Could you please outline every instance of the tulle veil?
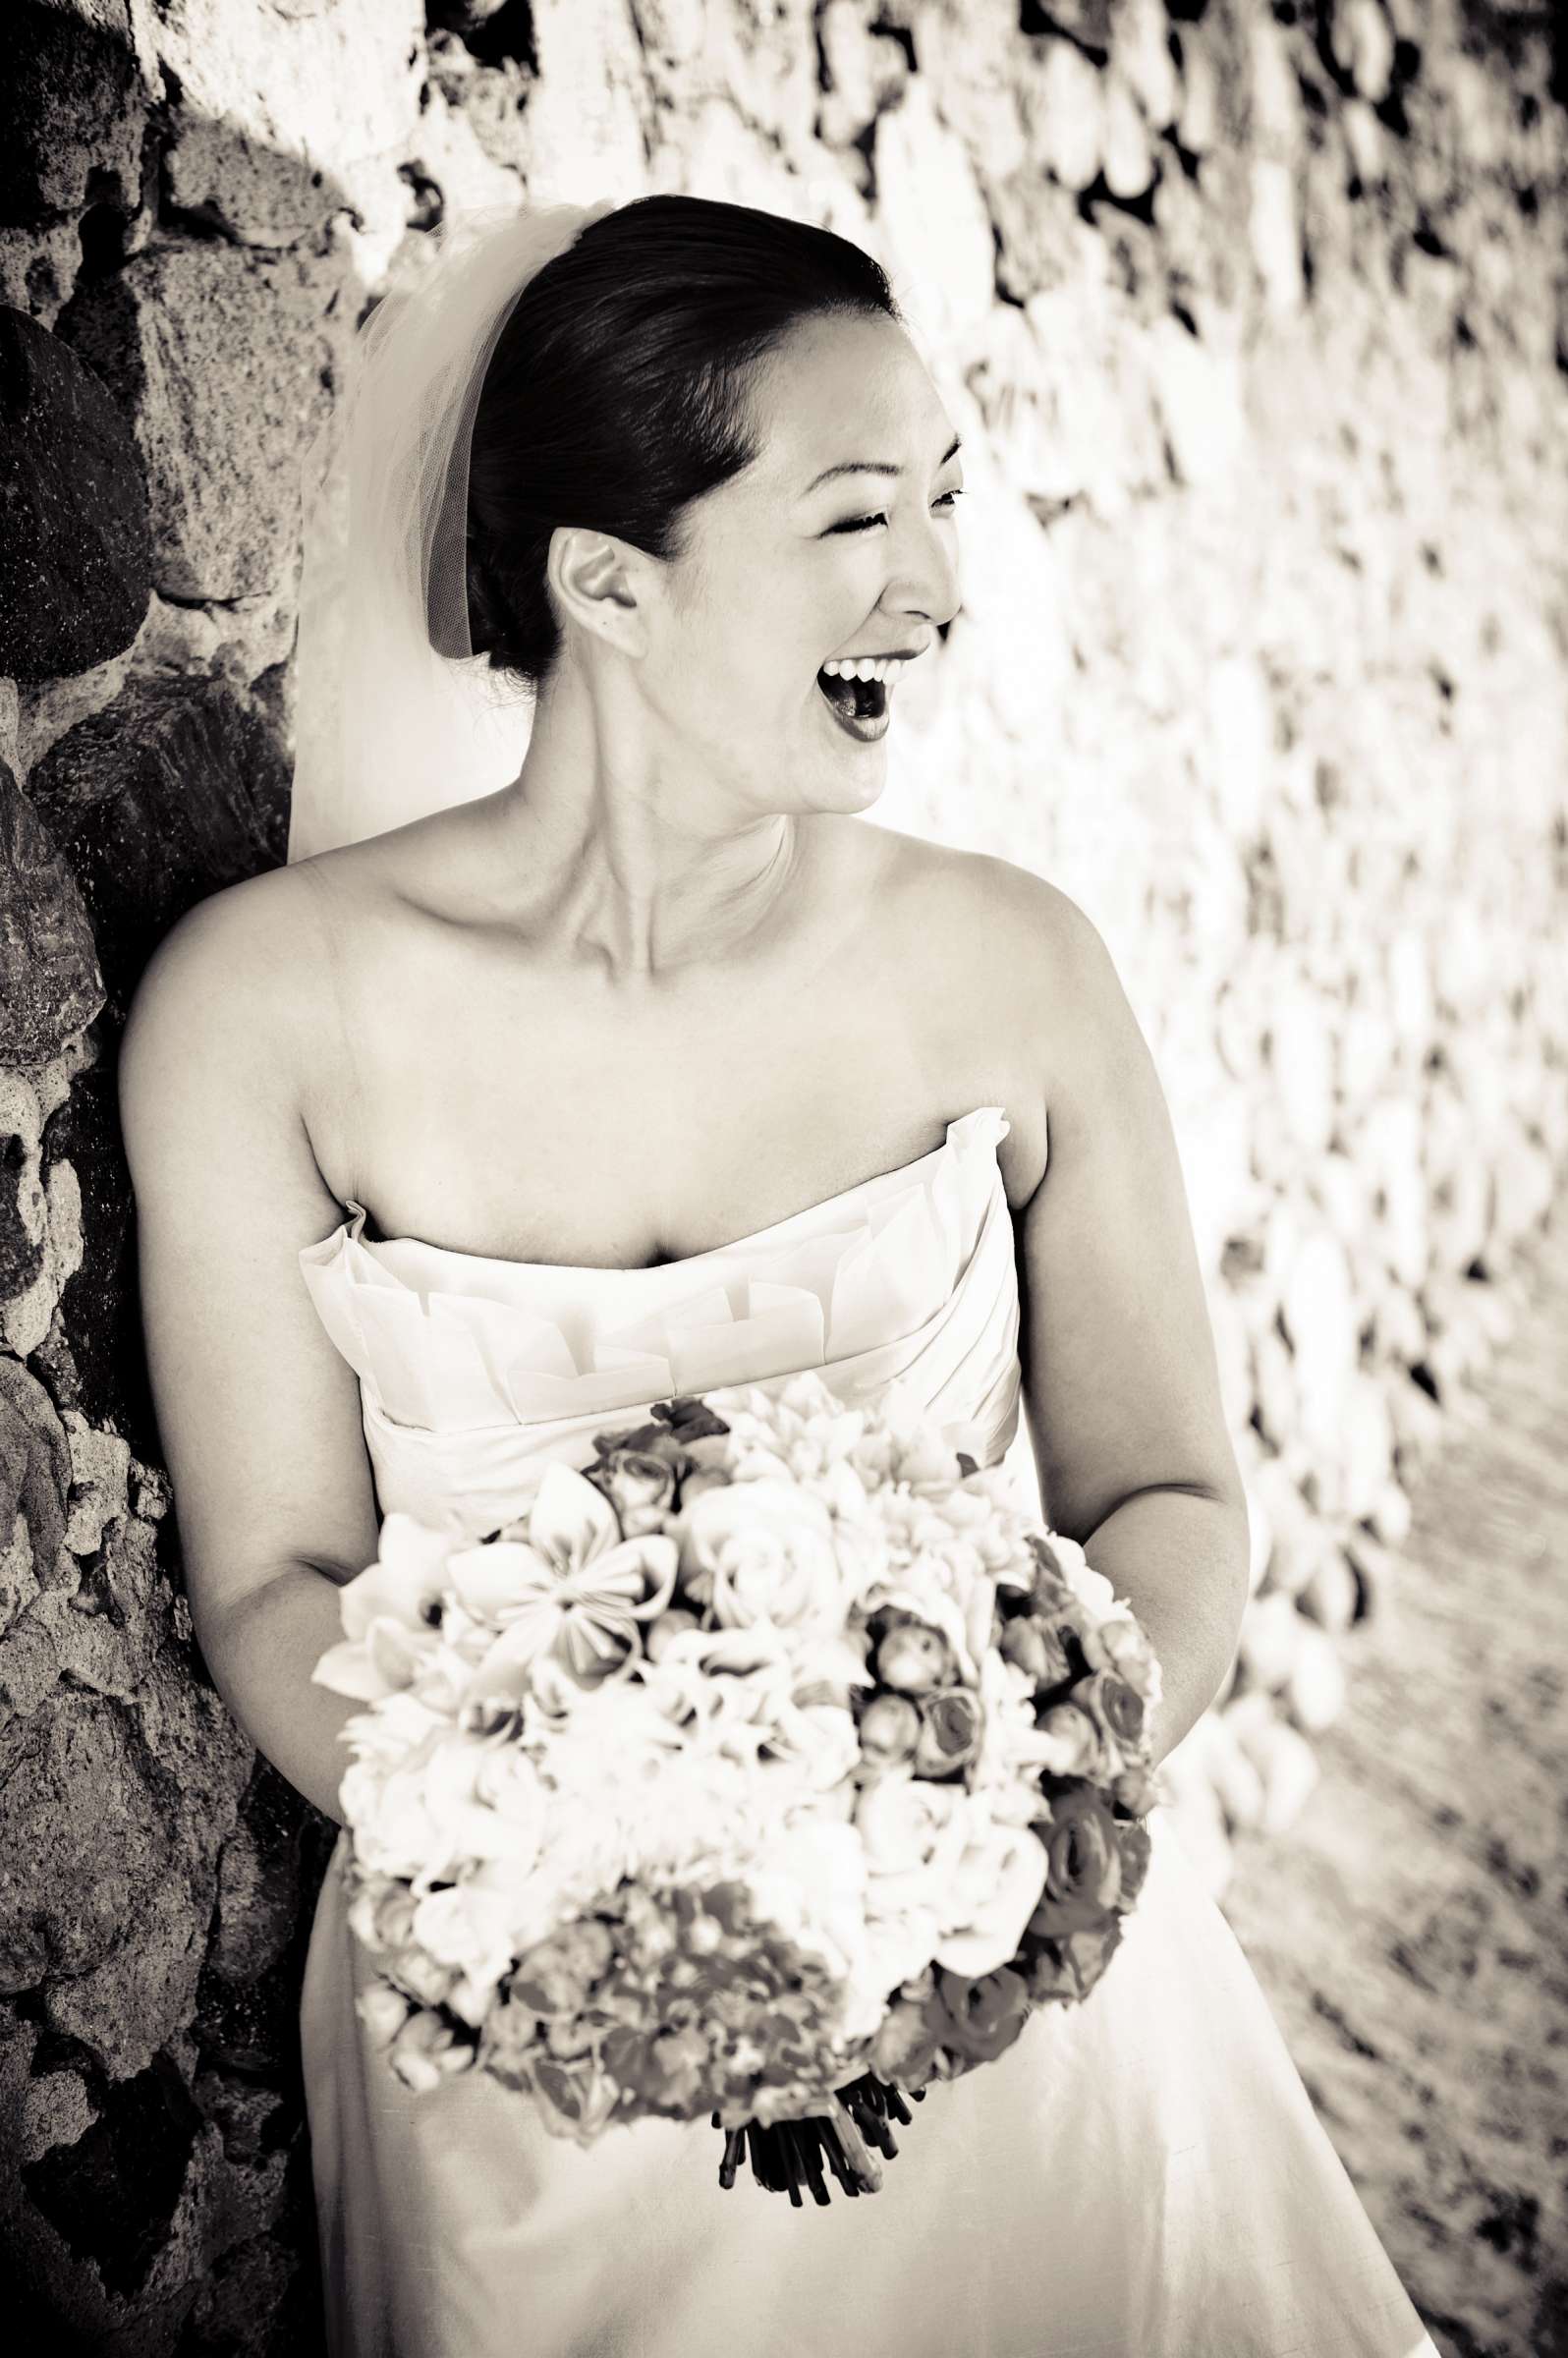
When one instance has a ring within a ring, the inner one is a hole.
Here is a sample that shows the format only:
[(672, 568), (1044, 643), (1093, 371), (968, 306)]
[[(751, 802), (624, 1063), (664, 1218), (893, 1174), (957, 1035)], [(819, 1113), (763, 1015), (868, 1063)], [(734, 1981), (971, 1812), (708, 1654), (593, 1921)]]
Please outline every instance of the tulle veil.
[(354, 336), (345, 389), (302, 462), (303, 554), (294, 676), (295, 765), (287, 857), (291, 864), (496, 790), (516, 775), (528, 747), (532, 698), (473, 654), (468, 613), (466, 524), (471, 432), (489, 358), (516, 300), (532, 275), (614, 203), (471, 211), (436, 230), (409, 280), (382, 299)]

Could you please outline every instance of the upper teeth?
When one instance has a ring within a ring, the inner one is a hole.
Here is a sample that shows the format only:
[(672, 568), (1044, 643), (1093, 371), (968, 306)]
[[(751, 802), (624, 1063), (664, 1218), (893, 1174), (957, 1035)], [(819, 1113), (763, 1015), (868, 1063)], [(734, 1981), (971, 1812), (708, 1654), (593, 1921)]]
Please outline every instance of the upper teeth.
[(907, 656), (892, 656), (880, 658), (866, 657), (850, 660), (830, 660), (820, 668), (829, 676), (855, 678), (865, 681), (874, 678), (886, 680), (906, 662), (914, 658)]

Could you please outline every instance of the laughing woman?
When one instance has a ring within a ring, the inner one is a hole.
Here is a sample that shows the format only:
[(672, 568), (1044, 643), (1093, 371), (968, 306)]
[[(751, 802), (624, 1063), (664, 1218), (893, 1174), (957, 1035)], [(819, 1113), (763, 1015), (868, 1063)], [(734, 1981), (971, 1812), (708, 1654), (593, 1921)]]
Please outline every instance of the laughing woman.
[[(873, 258), (837, 235), (755, 208), (673, 196), (493, 222), (364, 329), (342, 463), (351, 485), (343, 571), (302, 598), (300, 763), (289, 866), (213, 896), (174, 928), (140, 984), (120, 1064), (148, 1353), (196, 1625), (213, 1676), (240, 1724), (304, 1796), (337, 1819), (347, 1703), (309, 1680), (338, 1632), (338, 1587), (371, 1561), (392, 1508), (476, 1538), (523, 1509), (548, 1461), (583, 1462), (595, 1428), (635, 1423), (653, 1399), (815, 1368), (852, 1403), (899, 1381), (940, 1420), (980, 1428), (995, 1464), (1025, 1418), (1050, 1518), (1131, 1600), (1162, 1658), (1161, 1759), (1219, 1691), (1246, 1602), (1247, 1522), (1171, 1129), (1151, 1060), (1098, 933), (1069, 898), (1028, 871), (872, 824), (901, 688), (960, 606), (960, 440)], [(475, 2071), (417, 2098), (391, 2073), (355, 2006), (369, 1971), (346, 1921), (341, 1837), (316, 1909), (301, 2014), (330, 2344), (336, 2358), (1436, 2358), (1305, 2091), (1243, 1952), (1156, 1809), (1149, 1876), (1117, 1956), (1088, 2002), (1038, 2013), (1001, 2062), (932, 2091), (876, 2199), (798, 2212), (745, 2181), (721, 2191), (708, 2122), (621, 2125), (588, 2152), (546, 2133), (525, 2097)], [(483, 780), (477, 677), (534, 700), (522, 768)]]

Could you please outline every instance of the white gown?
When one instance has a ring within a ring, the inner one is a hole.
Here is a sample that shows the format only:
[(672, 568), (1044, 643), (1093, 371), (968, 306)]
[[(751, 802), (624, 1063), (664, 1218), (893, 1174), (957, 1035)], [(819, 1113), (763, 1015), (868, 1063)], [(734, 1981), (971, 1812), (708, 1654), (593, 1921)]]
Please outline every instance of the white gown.
[[(1312, 2105), (1243, 1950), (1156, 1808), (1148, 1881), (1100, 1984), (1082, 2007), (1038, 2013), (1000, 2060), (927, 2092), (874, 2194), (796, 2209), (743, 2172), (726, 2192), (716, 2178), (723, 2139), (707, 2120), (616, 2126), (590, 2151), (548, 2135), (522, 2096), (473, 2072), (416, 2098), (384, 2066), (353, 2009), (364, 1967), (345, 1921), (341, 1836), (315, 1913), (302, 2000), (303, 2052), (332, 2358), (1439, 2358)], [(357, 1373), (379, 1501), (475, 1538), (520, 1510), (546, 1460), (588, 1461), (593, 1432), (638, 1421), (652, 1400), (816, 1368), (852, 1401), (898, 1377), (943, 1421), (980, 1426), (995, 1464), (1019, 1432), (1019, 1311), (1012, 1223), (995, 1152), (1007, 1118), (983, 1106), (951, 1123), (940, 1149), (722, 1249), (649, 1269), (565, 1268), (476, 1258), (409, 1239), (365, 1240), (364, 1208), (300, 1260), (323, 1324)]]

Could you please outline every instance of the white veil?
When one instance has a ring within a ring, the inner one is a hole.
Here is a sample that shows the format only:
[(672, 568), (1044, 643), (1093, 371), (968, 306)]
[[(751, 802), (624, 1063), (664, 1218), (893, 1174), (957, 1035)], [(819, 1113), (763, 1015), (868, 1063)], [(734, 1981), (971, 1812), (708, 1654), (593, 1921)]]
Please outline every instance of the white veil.
[(491, 352), (518, 296), (533, 274), (615, 204), (472, 212), (434, 233), (425, 261), (410, 284), (387, 295), (354, 337), (346, 391), (303, 460), (303, 556), (294, 678), (296, 755), (287, 858), (291, 863), (495, 791), (516, 776), (527, 749), (533, 699), (473, 654), (468, 616), (466, 524), (472, 426)]

